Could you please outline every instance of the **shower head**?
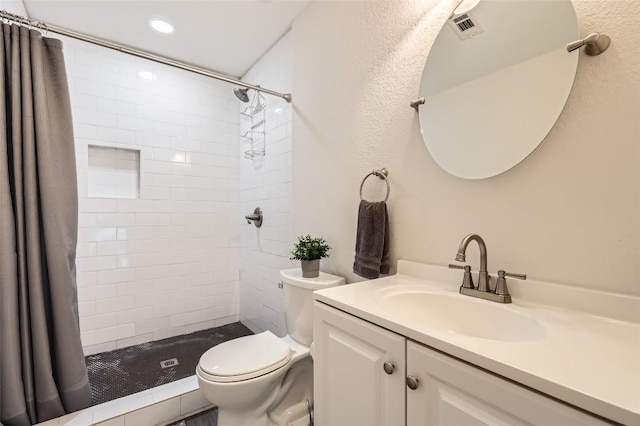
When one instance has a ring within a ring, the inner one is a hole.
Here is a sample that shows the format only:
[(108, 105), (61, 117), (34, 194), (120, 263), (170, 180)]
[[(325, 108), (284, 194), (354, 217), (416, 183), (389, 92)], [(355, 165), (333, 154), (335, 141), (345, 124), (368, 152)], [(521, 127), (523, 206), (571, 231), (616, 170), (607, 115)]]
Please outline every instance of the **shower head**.
[(249, 98), (247, 93), (249, 89), (247, 88), (234, 88), (234, 93), (239, 100), (243, 102), (249, 102)]

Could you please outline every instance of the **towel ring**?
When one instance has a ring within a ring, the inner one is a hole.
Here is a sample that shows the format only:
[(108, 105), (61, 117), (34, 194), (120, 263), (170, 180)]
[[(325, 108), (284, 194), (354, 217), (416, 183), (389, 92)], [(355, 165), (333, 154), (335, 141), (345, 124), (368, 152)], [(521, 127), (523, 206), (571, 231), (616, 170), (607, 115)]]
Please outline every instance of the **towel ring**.
[(360, 197), (361, 201), (364, 201), (362, 193), (364, 184), (367, 179), (371, 176), (376, 176), (385, 181), (387, 188), (387, 192), (384, 200), (385, 202), (388, 200), (390, 192), (390, 185), (387, 177), (388, 175), (388, 170), (385, 168), (383, 168), (378, 170), (374, 170), (370, 173), (365, 176), (361, 183), (360, 188)]

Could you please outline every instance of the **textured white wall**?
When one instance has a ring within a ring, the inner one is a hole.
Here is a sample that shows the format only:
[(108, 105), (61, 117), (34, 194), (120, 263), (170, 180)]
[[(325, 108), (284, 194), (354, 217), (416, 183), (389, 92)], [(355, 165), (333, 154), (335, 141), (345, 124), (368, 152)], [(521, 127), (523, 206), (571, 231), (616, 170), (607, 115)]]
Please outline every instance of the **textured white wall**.
[[(582, 53), (572, 94), (556, 126), (537, 150), (515, 168), (494, 178), (472, 182), (448, 175), (433, 162), (421, 141), (417, 114), (407, 104), (418, 97), (419, 80), (431, 44), (458, 0), (381, 2), (314, 2), (293, 23), (294, 120), (293, 135), (296, 141), (293, 152), (294, 234), (310, 232), (324, 235), (334, 248), (331, 259), (322, 268), (355, 281), (361, 279), (352, 273), (359, 184), (371, 169), (385, 166), (390, 170), (391, 196), (389, 200), (393, 257), (445, 265), (453, 261), (460, 239), (470, 232), (479, 233), (487, 242), (490, 273), (498, 269), (526, 273), (536, 279), (640, 295), (640, 281), (637, 269), (640, 259), (640, 34), (631, 30), (640, 20), (640, 1), (574, 1), (583, 36), (596, 30), (611, 36), (614, 44), (603, 56), (587, 57)], [(477, 247), (471, 247), (469, 261), (477, 269)], [(382, 183), (371, 181), (370, 188)]]
[[(80, 325), (85, 353), (94, 353), (186, 333), (238, 321), (239, 237), (241, 221), (239, 214), (239, 103), (228, 84), (75, 40), (63, 38), (73, 113), (79, 189), (79, 228), (77, 260)], [(105, 186), (115, 183), (113, 178), (103, 173), (101, 181), (88, 173), (88, 145), (139, 150), (140, 168), (140, 199), (88, 198), (88, 182)], [(141, 71), (155, 74), (153, 80), (140, 78)]]
[[(289, 258), (292, 225), (291, 220), (292, 197), (291, 178), (292, 168), (291, 105), (276, 97), (266, 96), (267, 107), (266, 120), (266, 154), (263, 159), (252, 161), (241, 157), (240, 201), (243, 215), (252, 213), (255, 207), (262, 207), (264, 220), (261, 228), (246, 224), (241, 227), (240, 299), (240, 317), (242, 322), (255, 332), (269, 330), (280, 336), (286, 335), (282, 290), (277, 287), (280, 270), (296, 266)], [(283, 93), (290, 93), (292, 84), (291, 59), (292, 40), (289, 32), (257, 62), (243, 78), (247, 82), (258, 84)], [(241, 152), (248, 148), (242, 145)]]

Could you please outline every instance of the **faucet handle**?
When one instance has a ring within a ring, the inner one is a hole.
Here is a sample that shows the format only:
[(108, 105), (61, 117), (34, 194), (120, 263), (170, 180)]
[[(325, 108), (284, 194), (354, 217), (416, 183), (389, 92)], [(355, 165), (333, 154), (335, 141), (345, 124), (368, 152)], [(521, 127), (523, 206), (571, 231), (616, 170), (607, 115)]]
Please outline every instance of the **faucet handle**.
[(506, 276), (515, 278), (523, 280), (526, 280), (526, 275), (524, 274), (513, 273), (509, 273), (503, 270), (498, 270), (498, 276), (494, 293), (498, 295), (509, 295), (509, 293), (506, 281)]
[(510, 277), (519, 279), (524, 280), (526, 280), (527, 277), (526, 274), (523, 274), (506, 272), (503, 270), (499, 270), (498, 272), (498, 276), (501, 277)]
[(449, 264), (448, 267), (451, 269), (461, 269), (465, 271), (464, 273), (463, 280), (461, 287), (464, 288), (473, 289), (475, 288), (473, 282), (471, 272), (471, 266), (467, 265), (462, 266), (453, 264)]

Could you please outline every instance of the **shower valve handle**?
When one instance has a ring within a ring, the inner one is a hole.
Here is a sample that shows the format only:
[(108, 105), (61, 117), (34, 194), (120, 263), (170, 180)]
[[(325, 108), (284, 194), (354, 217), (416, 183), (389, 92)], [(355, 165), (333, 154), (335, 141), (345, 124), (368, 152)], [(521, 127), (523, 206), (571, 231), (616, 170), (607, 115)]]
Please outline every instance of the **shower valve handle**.
[(249, 224), (253, 223), (257, 228), (261, 227), (263, 220), (263, 215), (262, 211), (260, 207), (256, 207), (254, 210), (253, 214), (252, 214), (245, 216), (245, 220), (246, 219), (248, 224)]

